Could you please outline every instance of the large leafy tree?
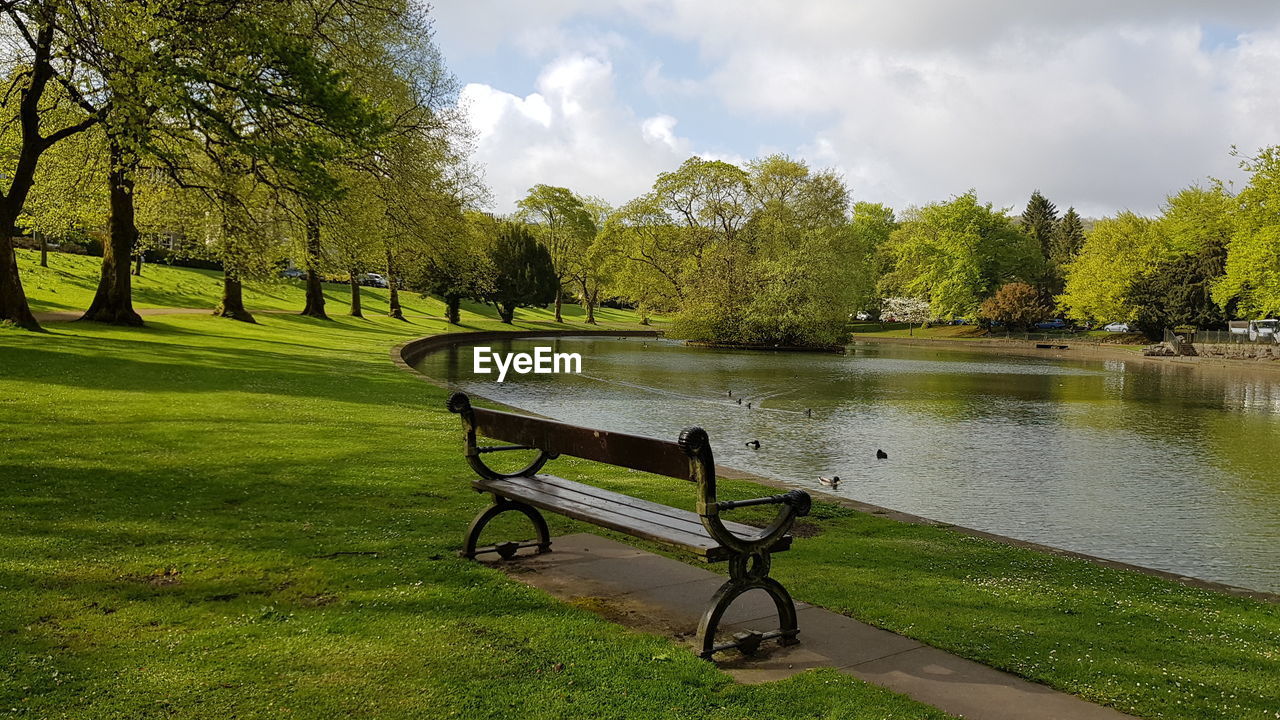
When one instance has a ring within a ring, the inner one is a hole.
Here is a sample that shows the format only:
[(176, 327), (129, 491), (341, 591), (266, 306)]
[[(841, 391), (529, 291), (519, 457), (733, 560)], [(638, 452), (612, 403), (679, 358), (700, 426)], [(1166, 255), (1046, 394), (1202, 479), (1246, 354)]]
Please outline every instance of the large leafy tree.
[(1082, 321), (1134, 321), (1138, 309), (1128, 294), (1129, 287), (1136, 279), (1169, 257), (1170, 240), (1159, 223), (1131, 212), (1123, 212), (1115, 217), (1099, 221), (1089, 233), (1079, 254), (1066, 268), (1065, 291), (1055, 299), (1070, 318)]
[(1204, 328), (1222, 326), (1228, 315), (1212, 295), (1213, 286), (1223, 277), (1227, 256), (1227, 246), (1233, 231), (1235, 200), (1220, 183), (1207, 188), (1190, 187), (1168, 198), (1158, 223), (1168, 245), (1168, 255), (1134, 279), (1126, 293), (1126, 301), (1135, 308), (1134, 320), (1139, 330), (1153, 339), (1160, 339), (1165, 328), (1187, 325)]
[(19, 218), (34, 184), (41, 157), (59, 142), (87, 129), (99, 121), (97, 116), (81, 114), (61, 84), (76, 72), (76, 63), (68, 50), (72, 40), (60, 22), (63, 4), (52, 0), (4, 0), (0, 5), (6, 24), (4, 35), (7, 42), (6, 90), (2, 102), (6, 121), (0, 128), (0, 141), (7, 182), (0, 187), (0, 319), (35, 331), (40, 327), (29, 307), (22, 285), (12, 241)]
[(1014, 329), (1027, 329), (1044, 318), (1050, 311), (1041, 292), (1031, 285), (1021, 282), (1010, 282), (1000, 287), (994, 295), (982, 303), (979, 313), (983, 319), (1001, 324)]
[(1255, 317), (1280, 315), (1280, 147), (1270, 147), (1262, 150), (1254, 157), (1244, 159), (1241, 166), (1252, 174), (1249, 181), (1238, 196), (1238, 204), (1232, 220), (1224, 275), (1214, 286), (1213, 297), (1222, 306), (1236, 306), (1241, 315)]
[(1014, 226), (1006, 214), (978, 201), (976, 193), (970, 192), (948, 201), (908, 210), (885, 246), (894, 268), (881, 279), (880, 291), (883, 296), (903, 296), (927, 299), (931, 304), (934, 316), (946, 319), (970, 315), (978, 310), (980, 303), (1001, 285), (1011, 281), (1034, 281), (1042, 273), (1043, 259), (1035, 240)]
[(557, 285), (555, 304), (555, 321), (562, 322), (562, 300), (565, 284), (580, 273), (588, 250), (597, 232), (596, 216), (583, 200), (567, 188), (540, 184), (531, 187), (525, 198), (519, 201), (519, 218), (537, 225), (537, 238), (546, 248), (554, 266)]

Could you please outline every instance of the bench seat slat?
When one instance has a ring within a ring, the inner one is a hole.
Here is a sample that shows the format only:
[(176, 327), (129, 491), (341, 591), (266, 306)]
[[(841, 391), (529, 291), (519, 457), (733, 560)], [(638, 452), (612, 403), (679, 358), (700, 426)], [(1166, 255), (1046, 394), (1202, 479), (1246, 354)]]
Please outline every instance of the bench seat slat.
[[(694, 512), (650, 502), (622, 494), (548, 475), (530, 477), (474, 480), (475, 490), (492, 493), (560, 514), (638, 537), (681, 547), (711, 562), (727, 559), (730, 553), (709, 535)], [(759, 528), (726, 521), (725, 526), (739, 536), (747, 537), (759, 534)], [(771, 551), (779, 552), (790, 548), (791, 537), (786, 535)]]

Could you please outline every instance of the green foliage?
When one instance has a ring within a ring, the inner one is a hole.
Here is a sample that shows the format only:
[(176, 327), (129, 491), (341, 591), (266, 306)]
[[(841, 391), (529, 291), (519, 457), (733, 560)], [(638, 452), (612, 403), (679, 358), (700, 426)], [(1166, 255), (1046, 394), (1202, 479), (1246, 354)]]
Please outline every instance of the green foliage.
[(611, 232), (632, 243), (623, 254), (636, 260), (644, 273), (660, 275), (678, 309), (671, 331), (678, 336), (711, 341), (782, 345), (823, 345), (841, 342), (845, 337), (844, 325), (858, 300), (866, 297), (865, 258), (858, 247), (874, 244), (876, 238), (856, 235), (848, 224), (848, 192), (840, 178), (828, 171), (814, 172), (801, 162), (779, 155), (752, 161), (746, 170), (721, 162), (690, 158), (675, 172), (659, 176), (652, 195), (624, 206)]
[(1135, 321), (1137, 308), (1127, 296), (1129, 286), (1140, 276), (1150, 271), (1171, 255), (1169, 237), (1160, 224), (1150, 219), (1126, 211), (1113, 218), (1102, 220), (1089, 232), (1078, 256), (1066, 266), (1066, 282), (1064, 292), (1056, 298), (1068, 317), (1083, 322)]
[(972, 315), (986, 296), (996, 288), (1009, 281), (1035, 281), (1043, 267), (1043, 259), (1034, 240), (1014, 227), (1005, 213), (993, 209), (990, 203), (980, 204), (975, 193), (970, 192), (943, 203), (937, 203), (909, 210), (884, 248), (893, 261), (893, 270), (880, 280), (881, 295), (917, 297), (929, 300), (935, 317), (947, 319)]
[(1208, 188), (1190, 187), (1168, 198), (1159, 225), (1167, 240), (1170, 255), (1134, 279), (1126, 292), (1125, 301), (1135, 309), (1134, 322), (1139, 330), (1154, 340), (1162, 338), (1164, 329), (1179, 326), (1209, 328), (1222, 327), (1227, 319), (1226, 314), (1212, 296), (1212, 289), (1224, 274), (1228, 245), (1233, 225), (1234, 199), (1218, 184)]
[(858, 201), (853, 207), (852, 217), (849, 224), (852, 245), (850, 251), (852, 255), (851, 272), (843, 281), (850, 284), (853, 297), (853, 309), (878, 313), (881, 303), (877, 288), (878, 280), (892, 269), (892, 257), (886, 250), (889, 239), (898, 225), (893, 210), (885, 205)]
[(1085, 239), (1082, 220), (1073, 207), (1069, 207), (1056, 226), (1053, 236), (1050, 257), (1060, 268), (1073, 259), (1082, 247)]
[(1251, 173), (1250, 181), (1238, 196), (1238, 207), (1232, 226), (1224, 275), (1213, 289), (1213, 298), (1223, 306), (1238, 306), (1238, 312), (1245, 317), (1266, 317), (1280, 314), (1280, 147), (1264, 148), (1256, 157), (1242, 161), (1242, 167)]
[(1013, 282), (1002, 285), (995, 294), (982, 303), (979, 313), (980, 318), (993, 322), (997, 322), (1011, 328), (1026, 329), (1045, 318), (1050, 311), (1040, 291), (1025, 282)]
[(1164, 329), (1184, 326), (1206, 329), (1222, 328), (1228, 318), (1211, 296), (1212, 284), (1221, 276), (1225, 255), (1221, 246), (1210, 245), (1197, 252), (1180, 254), (1167, 261), (1158, 264), (1135, 279), (1129, 287), (1124, 298), (1135, 310), (1133, 320), (1137, 329), (1152, 340), (1162, 339)]
[(539, 243), (525, 225), (516, 223), (505, 223), (499, 232), (489, 251), (489, 259), (496, 271), (491, 292), (488, 299), (498, 305), (503, 322), (510, 323), (517, 307), (544, 305), (554, 301), (558, 288), (558, 284), (553, 263), (546, 247)]
[(1020, 218), (1022, 229), (1035, 240), (1041, 249), (1042, 255), (1046, 258), (1050, 257), (1052, 249), (1052, 240), (1057, 230), (1058, 224), (1058, 219), (1056, 206), (1041, 194), (1039, 190), (1034, 190)]

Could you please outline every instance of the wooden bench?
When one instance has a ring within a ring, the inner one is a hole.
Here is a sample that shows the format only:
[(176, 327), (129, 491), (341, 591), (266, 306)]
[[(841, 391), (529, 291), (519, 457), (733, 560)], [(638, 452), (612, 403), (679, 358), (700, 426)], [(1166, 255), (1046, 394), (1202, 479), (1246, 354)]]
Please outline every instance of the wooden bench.
[[(715, 467), (708, 436), (700, 427), (685, 428), (676, 442), (581, 427), (545, 419), (473, 407), (465, 393), (454, 393), (447, 402), (448, 410), (461, 416), (465, 437), (465, 458), (479, 476), (471, 483), (475, 491), (492, 495), (493, 504), (479, 513), (470, 525), (461, 554), (468, 559), (489, 552), (509, 560), (522, 548), (535, 548), (538, 553), (550, 552), (551, 537), (539, 509), (687, 551), (708, 562), (728, 561), (729, 578), (712, 596), (700, 621), (697, 633), (702, 657), (710, 660), (716, 652), (735, 649), (750, 655), (765, 640), (777, 639), (783, 646), (798, 642), (797, 612), (788, 591), (769, 575), (772, 553), (788, 550), (792, 541), (789, 531), (795, 519), (808, 513), (812, 501), (807, 493), (797, 490), (766, 497), (736, 501), (717, 501)], [(666, 506), (539, 472), (546, 462), (563, 454), (697, 483), (695, 511)], [(762, 589), (773, 599), (780, 623), (777, 631), (738, 633), (730, 644), (715, 644), (720, 619), (735, 599), (751, 589)], [(530, 542), (505, 542), (478, 548), (479, 535), (493, 518), (509, 510), (523, 513), (533, 523), (538, 539)], [(722, 520), (721, 511), (760, 505), (780, 505), (774, 520), (764, 529)], [(538, 450), (531, 464), (514, 473), (497, 472), (484, 463), (484, 457), (493, 452)], [(508, 445), (479, 446), (479, 436)]]

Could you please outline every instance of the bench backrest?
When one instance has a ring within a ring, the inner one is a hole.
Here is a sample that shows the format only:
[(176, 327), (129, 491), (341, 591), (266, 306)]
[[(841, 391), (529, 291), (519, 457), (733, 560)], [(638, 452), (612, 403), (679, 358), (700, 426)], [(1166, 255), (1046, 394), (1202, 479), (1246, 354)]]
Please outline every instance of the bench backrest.
[(498, 441), (535, 448), (551, 455), (566, 455), (690, 481), (697, 481), (689, 453), (679, 443), (642, 436), (583, 427), (543, 418), (472, 407), (466, 395), (456, 392), (450, 399), (449, 409), (468, 417), (469, 423), (476, 434)]

